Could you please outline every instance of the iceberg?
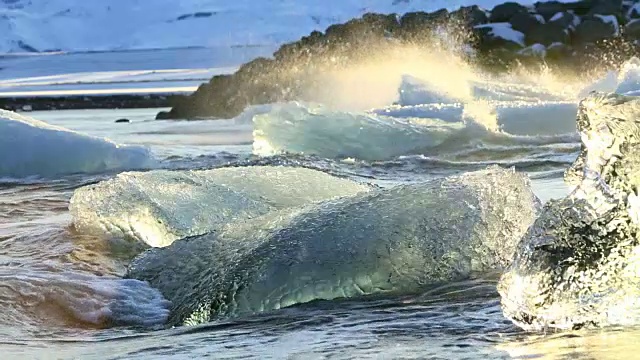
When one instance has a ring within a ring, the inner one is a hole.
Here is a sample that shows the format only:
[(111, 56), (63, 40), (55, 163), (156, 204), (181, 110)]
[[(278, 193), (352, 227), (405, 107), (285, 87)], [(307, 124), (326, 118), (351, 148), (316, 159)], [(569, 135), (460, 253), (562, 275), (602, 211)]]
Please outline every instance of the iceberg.
[(524, 175), (495, 166), (481, 171), (419, 183), (359, 192), (346, 197), (276, 211), (245, 221), (232, 223), (222, 230), (179, 240), (167, 247), (150, 249), (133, 260), (126, 277), (148, 282), (173, 304), (167, 325), (193, 325), (214, 319), (273, 310), (318, 299), (328, 300), (378, 294), (414, 293), (431, 284), (467, 278), (475, 273), (494, 270), (508, 265), (518, 241), (536, 217), (540, 205)]
[(250, 167), (231, 167), (208, 170), (177, 171), (161, 170), (122, 173), (111, 179), (77, 189), (74, 193), (69, 206), (75, 229), (81, 233), (128, 240), (154, 247), (167, 246), (177, 239), (201, 234), (219, 229), (232, 222), (250, 219), (275, 210), (289, 208), (333, 198), (369, 191), (371, 186), (332, 176), (317, 170), (279, 166), (254, 166)]
[(501, 143), (517, 144), (548, 143), (548, 137), (575, 133), (575, 114), (577, 107), (576, 102), (506, 102), (458, 104), (428, 104), (412, 106), (396, 106), (365, 112), (345, 112), (331, 109), (325, 106), (295, 102), (271, 105), (270, 109), (261, 108), (261, 112), (252, 112), (254, 126), (253, 135), (253, 154), (260, 156), (271, 156), (283, 153), (314, 155), (325, 158), (352, 158), (368, 161), (388, 161), (400, 156), (438, 152), (442, 156), (446, 150), (459, 151), (465, 146), (474, 148), (479, 143), (490, 143), (499, 138)]
[(56, 126), (6, 110), (0, 110), (0, 178), (51, 177), (80, 173), (97, 173), (137, 169), (147, 169), (157, 165), (149, 150), (143, 147), (117, 144), (109, 140), (90, 136)]
[(448, 121), (436, 119), (426, 119), (410, 118), (400, 119), (373, 113), (352, 113), (333, 110), (323, 105), (307, 105), (296, 102), (273, 105), (269, 112), (253, 116), (254, 129), (253, 153), (262, 156), (269, 156), (281, 153), (291, 153), (312, 154), (327, 158), (354, 158), (370, 161), (387, 160), (425, 148), (437, 146), (455, 134), (465, 129), (465, 124), (460, 121)]

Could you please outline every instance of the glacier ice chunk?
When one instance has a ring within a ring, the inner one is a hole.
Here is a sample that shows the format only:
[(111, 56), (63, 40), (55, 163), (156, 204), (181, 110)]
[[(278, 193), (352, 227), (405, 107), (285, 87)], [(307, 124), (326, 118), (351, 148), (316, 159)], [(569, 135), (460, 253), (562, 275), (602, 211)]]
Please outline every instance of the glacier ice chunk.
[(130, 146), (117, 144), (109, 140), (90, 136), (60, 127), (50, 125), (41, 121), (12, 112), (0, 109), (0, 177), (19, 178), (32, 176), (51, 177), (76, 173), (95, 173), (136, 169), (146, 169), (156, 165), (156, 161), (152, 156), (148, 149), (138, 146)]
[(398, 118), (371, 113), (351, 113), (332, 110), (322, 105), (315, 105), (292, 102), (272, 105), (271, 111), (253, 116), (253, 153), (262, 156), (269, 156), (281, 153), (295, 153), (312, 154), (327, 158), (354, 158), (373, 161), (380, 160), (387, 160), (422, 149), (437, 146), (466, 127), (461, 120), (448, 121), (436, 119)]
[(175, 241), (170, 247), (150, 249), (134, 260), (126, 277), (147, 281), (173, 303), (168, 325), (193, 324), (209, 321), (215, 318), (267, 311), (320, 299), (328, 300), (380, 293), (414, 293), (435, 282), (458, 280), (476, 272), (488, 271), (506, 266), (512, 257), (517, 242), (535, 218), (540, 205), (524, 175), (498, 167), (420, 183), (362, 192), (351, 196), (269, 213), (263, 216), (231, 225), (221, 231)]
[(131, 172), (119, 174), (115, 178), (77, 189), (71, 199), (69, 207), (76, 230), (83, 233), (134, 240), (156, 247), (167, 246), (177, 239), (215, 230), (230, 222), (260, 216), (274, 210), (292, 207), (369, 190), (369, 186), (310, 169), (273, 166), (257, 166), (253, 167), (232, 167), (209, 170), (180, 171), (158, 170), (147, 172)]

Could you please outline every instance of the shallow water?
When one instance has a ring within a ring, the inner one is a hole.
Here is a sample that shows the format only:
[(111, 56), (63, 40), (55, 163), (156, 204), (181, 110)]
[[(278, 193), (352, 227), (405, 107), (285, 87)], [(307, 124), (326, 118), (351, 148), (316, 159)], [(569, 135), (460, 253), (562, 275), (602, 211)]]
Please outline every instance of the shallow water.
[[(108, 178), (114, 174), (68, 176), (49, 180), (28, 179), (6, 181), (0, 184), (0, 300), (3, 310), (0, 320), (0, 353), (6, 358), (148, 359), (153, 358), (333, 358), (337, 359), (383, 358), (475, 359), (480, 357), (505, 359), (544, 358), (554, 359), (629, 358), (640, 349), (633, 340), (639, 334), (633, 329), (555, 334), (527, 334), (518, 329), (502, 316), (496, 289), (497, 274), (487, 274), (481, 278), (429, 288), (418, 294), (399, 297), (373, 297), (359, 300), (319, 301), (273, 312), (187, 328), (166, 329), (120, 326), (104, 312), (104, 303), (112, 297), (113, 284), (124, 271), (128, 258), (113, 255), (99, 239), (77, 234), (70, 227), (68, 201), (77, 187)], [(252, 125), (239, 120), (192, 122), (152, 121), (157, 109), (42, 112), (29, 114), (47, 122), (120, 142), (149, 145), (166, 168), (192, 169), (237, 164), (269, 163), (312, 167), (356, 180), (387, 186), (476, 169), (491, 163), (511, 165), (531, 175), (534, 191), (543, 200), (564, 196), (569, 191), (562, 181), (562, 172), (578, 151), (574, 137), (550, 139), (544, 151), (522, 139), (507, 144), (482, 142), (462, 152), (445, 149), (431, 155), (402, 156), (386, 161), (330, 160), (311, 155), (278, 156), (268, 159), (251, 157)], [(132, 304), (132, 311), (144, 316), (155, 316), (143, 305)], [(129, 296), (143, 290), (133, 284), (120, 295)], [(113, 124), (114, 119), (131, 118), (131, 124)]]
[[(92, 300), (101, 293), (99, 284), (122, 274), (128, 260), (107, 255), (103, 244), (96, 239), (76, 234), (69, 226), (68, 201), (75, 188), (113, 175), (105, 174), (91, 176), (77, 175), (51, 180), (27, 180), (6, 182), (0, 185), (0, 260), (2, 264), (0, 297), (4, 310), (0, 320), (1, 352), (10, 358), (138, 358), (210, 356), (228, 358), (282, 358), (360, 358), (364, 357), (473, 358), (482, 354), (509, 358), (509, 352), (499, 348), (524, 336), (502, 317), (495, 288), (496, 276), (435, 288), (414, 296), (311, 303), (272, 313), (191, 328), (151, 331), (147, 329), (120, 327), (111, 328), (106, 318), (100, 319), (100, 303)], [(42, 112), (30, 114), (47, 122), (121, 142), (149, 145), (159, 157), (166, 159), (163, 166), (171, 168), (196, 168), (223, 165), (231, 161), (257, 161), (248, 158), (251, 152), (251, 126), (233, 121), (211, 122), (161, 122), (151, 121), (157, 109), (135, 110)], [(411, 158), (390, 163), (334, 162), (313, 157), (292, 157), (288, 160), (282, 158), (271, 161), (319, 167), (359, 180), (388, 185), (432, 176), (431, 166)], [(559, 177), (560, 168), (530, 173), (538, 178), (533, 184), (541, 198), (560, 196), (567, 191)], [(449, 168), (443, 167), (442, 173), (465, 171), (463, 163)], [(131, 124), (114, 124), (112, 120), (123, 117), (131, 119)]]

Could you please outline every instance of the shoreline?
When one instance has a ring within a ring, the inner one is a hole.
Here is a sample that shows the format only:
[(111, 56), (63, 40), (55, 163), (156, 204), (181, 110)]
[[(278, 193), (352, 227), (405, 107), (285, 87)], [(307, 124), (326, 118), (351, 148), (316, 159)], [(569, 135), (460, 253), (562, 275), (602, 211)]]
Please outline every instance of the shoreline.
[(0, 93), (0, 108), (12, 111), (36, 111), (69, 110), (108, 109), (164, 108), (168, 108), (173, 106), (178, 102), (186, 98), (190, 93), (134, 93), (130, 94), (102, 94), (98, 95), (94, 94), (27, 96), (2, 96)]

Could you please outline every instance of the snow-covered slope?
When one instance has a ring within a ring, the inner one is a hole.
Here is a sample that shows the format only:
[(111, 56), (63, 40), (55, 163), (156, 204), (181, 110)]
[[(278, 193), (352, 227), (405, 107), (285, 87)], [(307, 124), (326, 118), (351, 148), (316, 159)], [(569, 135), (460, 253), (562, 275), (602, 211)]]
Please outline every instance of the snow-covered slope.
[[(314, 30), (322, 30), (331, 24), (343, 22), (368, 12), (401, 13), (420, 10), (431, 11), (445, 7), (450, 9), (475, 4), (488, 9), (503, 1), (497, 0), (261, 0), (20, 0), (0, 0), (0, 53), (14, 52), (59, 50), (66, 51), (93, 51), (188, 47), (273, 45), (295, 40)], [(519, 1), (526, 4), (534, 1)]]

